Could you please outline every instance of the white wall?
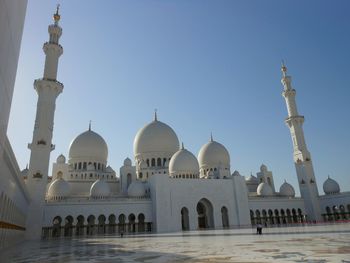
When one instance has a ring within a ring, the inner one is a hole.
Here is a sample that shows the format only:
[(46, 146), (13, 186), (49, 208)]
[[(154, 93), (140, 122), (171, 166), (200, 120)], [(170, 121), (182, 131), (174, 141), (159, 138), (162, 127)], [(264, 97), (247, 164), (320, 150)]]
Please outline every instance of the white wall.
[[(20, 227), (24, 226), (28, 203), (29, 203), (28, 196), (23, 183), (18, 165), (10, 144), (6, 135), (14, 87), (22, 35), (25, 15), (27, 4), (27, 0), (0, 0), (0, 221), (16, 225)], [(0, 228), (0, 248), (21, 240), (24, 231), (4, 228)]]
[(189, 212), (189, 220), (190, 230), (194, 230), (198, 229), (198, 221), (197, 204), (203, 198), (209, 200), (213, 207), (214, 228), (222, 228), (222, 218), (221, 209), (224, 205), (228, 210), (229, 223), (231, 227), (250, 224), (248, 209), (243, 209), (238, 212), (237, 202), (235, 201), (238, 196), (241, 201), (248, 198), (246, 192), (237, 192), (235, 195), (235, 183), (233, 179), (190, 179), (172, 178), (162, 175), (154, 175), (149, 179), (153, 209), (153, 217), (157, 232), (170, 232), (182, 230), (181, 221), (181, 208), (186, 207)]

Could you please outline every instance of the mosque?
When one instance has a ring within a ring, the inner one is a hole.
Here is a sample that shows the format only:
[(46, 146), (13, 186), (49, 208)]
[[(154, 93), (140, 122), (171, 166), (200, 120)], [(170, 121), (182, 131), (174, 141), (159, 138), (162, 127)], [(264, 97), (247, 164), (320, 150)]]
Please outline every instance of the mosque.
[(293, 160), (295, 165), (301, 196), (295, 196), (294, 187), (286, 181), (279, 187), (275, 186), (273, 174), (266, 165), (262, 164), (255, 177), (252, 173), (247, 179), (237, 171), (232, 171), (230, 164), (230, 155), (223, 143), (218, 142), (211, 136), (200, 149), (197, 157), (181, 144), (173, 128), (159, 120), (156, 112), (153, 120), (138, 131), (133, 144), (134, 156), (133, 160), (126, 158), (118, 172), (108, 164), (108, 145), (103, 138), (90, 127), (72, 140), (67, 157), (61, 154), (52, 165), (52, 178), (48, 176), (50, 152), (54, 149), (52, 138), (56, 97), (63, 91), (63, 84), (56, 79), (59, 58), (64, 51), (59, 42), (63, 29), (59, 25), (60, 16), (58, 10), (54, 15), (54, 23), (49, 26), (49, 41), (43, 45), (46, 58), (43, 78), (34, 81), (34, 86), (38, 94), (37, 110), (32, 142), (28, 146), (31, 151), (29, 167), (21, 172), (31, 200), (28, 210), (25, 229), (27, 238), (48, 238), (64, 236), (85, 236), (89, 235), (146, 232), (168, 232), (192, 230), (249, 227), (258, 223), (268, 226), (285, 226), (303, 223), (346, 220), (350, 219), (350, 192), (341, 192), (338, 183), (329, 177), (323, 184), (324, 194), (319, 194), (311, 156), (307, 147), (302, 126), (305, 118), (298, 113), (295, 97), (297, 92), (293, 87), (285, 65), (282, 66), (282, 93), (287, 106), (288, 116), (285, 121), (290, 131), (293, 144)]

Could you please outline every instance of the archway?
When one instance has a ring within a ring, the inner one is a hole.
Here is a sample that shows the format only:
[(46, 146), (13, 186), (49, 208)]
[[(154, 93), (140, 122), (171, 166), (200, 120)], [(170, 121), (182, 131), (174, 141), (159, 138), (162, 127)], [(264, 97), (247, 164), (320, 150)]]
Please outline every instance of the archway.
[(105, 234), (105, 225), (106, 217), (104, 215), (100, 215), (98, 218), (98, 234)]
[(125, 232), (125, 222), (126, 218), (124, 214), (120, 214), (118, 218), (118, 232), (120, 233)]
[(80, 215), (77, 217), (76, 230), (76, 235), (81, 236), (79, 235), (84, 235), (84, 216)]
[(136, 218), (134, 214), (130, 214), (128, 217), (129, 224), (128, 225), (128, 232), (135, 232), (136, 230), (135, 224), (135, 220)]
[(111, 214), (108, 218), (109, 223), (108, 231), (111, 235), (112, 234), (116, 232), (116, 216), (113, 214)]
[(213, 211), (213, 207), (211, 203), (208, 199), (204, 198), (200, 200), (197, 205), (198, 221), (198, 227), (199, 229), (203, 229), (214, 228)]
[(222, 219), (222, 224), (223, 228), (229, 228), (229, 224), (228, 211), (226, 207), (224, 205), (221, 209)]
[(140, 213), (138, 216), (138, 232), (144, 232), (145, 230), (145, 217), (143, 213)]
[(187, 208), (185, 207), (184, 206), (181, 210), (181, 220), (182, 230), (185, 231), (189, 230), (189, 213)]
[(251, 224), (254, 225), (256, 224), (255, 219), (254, 213), (251, 209), (250, 211), (250, 214)]
[(95, 216), (91, 215), (87, 218), (88, 225), (87, 223), (87, 234), (90, 235), (94, 235), (95, 231), (94, 228), (95, 230)]
[(72, 236), (73, 232), (73, 217), (71, 216), (67, 216), (65, 219), (64, 232), (64, 236)]
[(61, 226), (62, 218), (60, 216), (56, 216), (53, 220), (52, 237), (60, 237), (61, 235)]

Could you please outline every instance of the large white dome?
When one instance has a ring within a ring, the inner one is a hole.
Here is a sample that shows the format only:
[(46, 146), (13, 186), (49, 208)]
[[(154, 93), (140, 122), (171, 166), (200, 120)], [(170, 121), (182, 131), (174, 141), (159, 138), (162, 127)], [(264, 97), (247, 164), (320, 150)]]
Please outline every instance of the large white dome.
[(104, 139), (98, 134), (90, 129), (87, 131), (82, 133), (75, 138), (71, 143), (69, 149), (69, 159), (89, 159), (105, 162), (107, 162), (108, 154), (108, 148), (106, 143)]
[(230, 157), (228, 152), (226, 148), (221, 144), (211, 139), (210, 142), (202, 146), (200, 150), (198, 155), (198, 159), (200, 167), (205, 166), (212, 167), (216, 167), (219, 165), (221, 165), (225, 167), (230, 167)]
[(171, 176), (175, 175), (184, 174), (190, 174), (198, 176), (199, 174), (199, 166), (198, 162), (196, 158), (192, 153), (187, 150), (182, 146), (182, 149), (178, 150), (172, 157), (169, 164), (169, 172)]
[(105, 180), (97, 179), (92, 185), (90, 189), (90, 196), (94, 198), (105, 198), (109, 196), (110, 194), (110, 189), (108, 184)]
[(270, 185), (266, 183), (263, 182), (259, 184), (257, 188), (257, 195), (260, 196), (271, 196), (273, 195), (273, 191)]
[(179, 143), (178, 138), (176, 134), (172, 128), (166, 124), (157, 120), (155, 116), (155, 120), (148, 124), (140, 130), (138, 132), (135, 137), (134, 142), (134, 152), (135, 156), (146, 153), (169, 153), (174, 154), (179, 148)]
[(279, 191), (280, 195), (288, 197), (294, 197), (295, 195), (295, 191), (292, 185), (291, 185), (285, 181), (281, 186)]
[(340, 188), (338, 183), (335, 180), (328, 177), (326, 181), (325, 181), (323, 185), (323, 189), (326, 195), (327, 194), (335, 194), (340, 192)]
[(69, 196), (70, 190), (70, 186), (68, 182), (61, 178), (58, 178), (51, 183), (48, 189), (48, 194), (47, 194), (50, 199), (55, 198), (64, 198), (68, 196)]

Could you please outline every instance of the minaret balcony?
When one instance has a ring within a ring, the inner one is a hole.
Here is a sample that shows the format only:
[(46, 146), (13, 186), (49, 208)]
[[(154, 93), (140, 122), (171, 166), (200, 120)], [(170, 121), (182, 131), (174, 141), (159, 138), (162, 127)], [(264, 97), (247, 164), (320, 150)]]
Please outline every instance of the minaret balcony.
[(293, 97), (295, 97), (296, 93), (296, 90), (294, 89), (287, 89), (285, 90), (284, 90), (282, 94), (284, 98)]
[(53, 51), (57, 53), (58, 55), (59, 56), (63, 54), (63, 48), (60, 44), (53, 42), (45, 42), (43, 46), (43, 49), (46, 55), (48, 51)]
[(63, 83), (60, 82), (54, 79), (44, 78), (40, 78), (42, 79), (36, 79), (34, 82), (34, 87), (37, 91), (38, 92), (43, 89), (52, 88), (57, 92), (57, 95), (62, 92), (62, 91), (64, 87)]
[(303, 124), (304, 122), (304, 116), (302, 116), (298, 115), (300, 116), (295, 116), (287, 117), (285, 120), (285, 122), (289, 128), (293, 127), (295, 125), (299, 125), (299, 126)]

